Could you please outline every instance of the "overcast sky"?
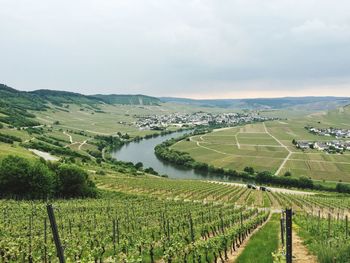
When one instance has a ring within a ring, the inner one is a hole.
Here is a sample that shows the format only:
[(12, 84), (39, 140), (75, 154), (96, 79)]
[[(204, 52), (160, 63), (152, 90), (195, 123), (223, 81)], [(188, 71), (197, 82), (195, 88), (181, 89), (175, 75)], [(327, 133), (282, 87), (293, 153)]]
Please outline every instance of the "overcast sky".
[(46, 89), (68, 90), (87, 94), (104, 93), (139, 93), (157, 96), (170, 96), (200, 98), (227, 98), (320, 95), (350, 96), (350, 1), (346, 0), (204, 0), (14, 0), (0, 0), (0, 82), (21, 90)]

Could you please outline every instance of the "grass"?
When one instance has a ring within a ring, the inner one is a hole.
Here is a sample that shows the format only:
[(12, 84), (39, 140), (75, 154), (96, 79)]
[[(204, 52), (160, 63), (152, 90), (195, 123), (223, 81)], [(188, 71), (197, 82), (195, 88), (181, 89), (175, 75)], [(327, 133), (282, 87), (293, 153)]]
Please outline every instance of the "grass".
[[(266, 131), (263, 124), (259, 123), (246, 125), (217, 131), (204, 135), (192, 137), (192, 141), (182, 141), (173, 146), (173, 149), (188, 152), (195, 160), (220, 167), (233, 169), (241, 171), (247, 166), (251, 166), (258, 171), (262, 171), (266, 170), (275, 173), (283, 163), (289, 152), (293, 153), (283, 166), (279, 174), (282, 175), (287, 171), (291, 172), (293, 176), (298, 177), (305, 176), (317, 180), (336, 181), (350, 182), (350, 152), (343, 154), (329, 154), (315, 150), (302, 151), (296, 148), (292, 143), (293, 139), (298, 140), (323, 141), (331, 140), (329, 138), (309, 133), (304, 127), (308, 125), (319, 127), (335, 127), (350, 128), (350, 121), (346, 123), (350, 114), (350, 106), (341, 112), (337, 111), (332, 111), (327, 114), (316, 114), (295, 118), (279, 121), (270, 121), (265, 123), (268, 133)], [(337, 114), (341, 115), (340, 120), (336, 119)]]
[(279, 245), (279, 214), (273, 214), (270, 220), (256, 233), (252, 236), (247, 245), (240, 256), (237, 258), (236, 263), (253, 263), (257, 262), (257, 258), (259, 263), (269, 263), (273, 262), (272, 253), (276, 251)]
[(35, 157), (31, 152), (24, 148), (19, 146), (18, 144), (14, 144), (12, 145), (10, 144), (0, 143), (0, 159), (1, 159), (9, 155), (16, 155), (27, 158), (32, 159), (36, 158)]

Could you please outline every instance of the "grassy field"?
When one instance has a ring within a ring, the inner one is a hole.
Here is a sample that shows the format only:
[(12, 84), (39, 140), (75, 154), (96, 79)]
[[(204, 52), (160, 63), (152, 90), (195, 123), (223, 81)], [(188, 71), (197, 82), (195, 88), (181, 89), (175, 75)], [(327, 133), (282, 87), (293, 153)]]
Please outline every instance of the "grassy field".
[(279, 214), (274, 214), (271, 218), (269, 222), (268, 222), (256, 233), (252, 236), (247, 245), (240, 256), (237, 258), (236, 263), (253, 263), (257, 262), (256, 255), (259, 255), (259, 263), (268, 263), (273, 262), (272, 252), (276, 252), (278, 248), (280, 240), (279, 235), (280, 224), (279, 219)]
[(306, 176), (318, 180), (340, 181), (350, 182), (350, 151), (343, 154), (329, 154), (315, 150), (310, 150), (302, 151), (296, 148), (292, 143), (293, 139), (298, 140), (323, 141), (328, 141), (334, 139), (326, 137), (314, 135), (308, 132), (304, 127), (308, 125), (312, 125), (318, 127), (336, 127), (345, 128), (350, 127), (350, 108), (346, 107), (341, 110), (309, 115), (302, 117), (276, 121), (269, 121), (264, 124), (260, 123), (218, 130), (208, 134), (199, 136), (193, 136), (190, 141), (182, 141), (173, 146), (173, 149), (188, 152), (195, 160), (208, 163), (215, 166), (239, 170), (243, 170), (245, 167), (250, 166), (259, 171), (266, 170), (281, 175), (288, 171), (294, 176)]

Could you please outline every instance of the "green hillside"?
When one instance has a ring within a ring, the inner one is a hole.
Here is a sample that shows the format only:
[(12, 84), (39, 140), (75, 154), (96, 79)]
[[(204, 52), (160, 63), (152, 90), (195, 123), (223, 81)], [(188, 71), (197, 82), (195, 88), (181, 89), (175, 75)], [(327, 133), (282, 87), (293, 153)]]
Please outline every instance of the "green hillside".
[(112, 94), (114, 95), (95, 95), (93, 96), (97, 98), (104, 101), (105, 103), (112, 104), (135, 105), (159, 105), (161, 101), (157, 98), (152, 97), (143, 95), (116, 95)]
[(63, 91), (47, 90), (35, 90), (37, 91), (29, 92), (29, 93), (40, 98), (41, 99), (46, 102), (49, 102), (56, 105), (61, 106), (65, 103), (68, 104), (87, 104), (89, 105), (102, 103), (99, 99), (89, 96), (84, 95), (77, 93)]
[(29, 111), (45, 111), (54, 105), (54, 107), (63, 107), (69, 104), (75, 104), (79, 106), (87, 105), (97, 110), (100, 110), (100, 106), (106, 104), (115, 105), (119, 104), (124, 105), (159, 105), (160, 101), (157, 98), (141, 95), (85, 95), (71, 92), (50, 90), (39, 90), (28, 92), (17, 90), (0, 83), (0, 122), (16, 127), (30, 127), (39, 125), (39, 123), (32, 118), (36, 117)]

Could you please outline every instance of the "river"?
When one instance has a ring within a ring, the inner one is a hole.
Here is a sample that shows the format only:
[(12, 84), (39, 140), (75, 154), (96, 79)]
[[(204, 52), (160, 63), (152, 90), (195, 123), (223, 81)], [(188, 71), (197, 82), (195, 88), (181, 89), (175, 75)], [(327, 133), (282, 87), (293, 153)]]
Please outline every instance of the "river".
[(166, 162), (157, 158), (154, 152), (155, 146), (161, 143), (166, 140), (177, 137), (190, 132), (188, 131), (183, 131), (148, 139), (145, 139), (138, 142), (131, 142), (112, 152), (112, 156), (118, 160), (136, 163), (138, 162), (142, 162), (145, 168), (151, 167), (160, 174), (166, 174), (169, 178), (178, 179), (194, 179), (217, 180), (228, 181), (228, 178), (215, 174), (209, 174), (201, 172), (194, 171), (193, 169), (186, 168)]

